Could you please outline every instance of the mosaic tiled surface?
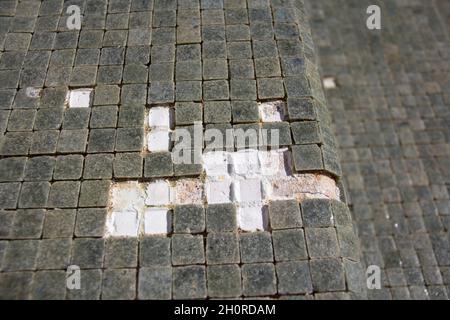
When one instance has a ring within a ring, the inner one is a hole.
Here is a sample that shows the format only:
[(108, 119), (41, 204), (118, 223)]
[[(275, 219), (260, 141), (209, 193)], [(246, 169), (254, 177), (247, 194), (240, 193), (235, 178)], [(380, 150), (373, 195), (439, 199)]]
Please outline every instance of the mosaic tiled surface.
[[(364, 263), (379, 265), (382, 270), (383, 290), (368, 290), (370, 299), (448, 299), (450, 284), (449, 213), (450, 154), (449, 141), (450, 105), (449, 82), (449, 1), (363, 1), (357, 0), (311, 1), (307, 2), (312, 8), (312, 29), (319, 54), (324, 77), (335, 77), (338, 88), (326, 91), (340, 149), (345, 182), (354, 219), (358, 226)], [(382, 31), (370, 31), (365, 28), (365, 9), (372, 4), (379, 4), (382, 10)]]
[[(195, 122), (201, 122), (203, 129), (279, 129), (281, 146), (287, 148), (291, 157), (293, 174), (323, 176), (338, 183), (341, 173), (329, 116), (316, 66), (312, 42), (302, 2), (285, 0), (66, 0), (22, 1), (12, 0), (0, 2), (0, 196), (0, 297), (18, 299), (168, 299), (220, 297), (243, 298), (251, 297), (325, 299), (364, 297), (365, 278), (359, 263), (357, 244), (347, 206), (338, 200), (295, 198), (279, 201), (268, 200), (266, 225), (256, 232), (246, 232), (238, 224), (236, 203), (172, 205), (167, 212), (149, 212), (150, 218), (144, 227), (160, 236), (109, 237), (107, 231), (111, 208), (111, 188), (122, 183), (148, 184), (163, 178), (177, 180), (205, 176), (202, 164), (176, 164), (170, 152), (174, 145), (164, 140), (183, 128), (191, 129)], [(70, 5), (80, 5), (83, 18), (81, 31), (66, 30), (66, 8)], [(69, 264), (81, 267), (81, 290), (66, 290), (66, 269)], [(151, 116), (157, 108), (170, 108), (173, 116), (169, 126), (162, 125)], [(260, 113), (261, 104), (275, 102), (285, 105), (285, 115)], [(264, 147), (264, 141), (251, 146), (231, 138), (228, 152), (237, 152), (242, 149)]]

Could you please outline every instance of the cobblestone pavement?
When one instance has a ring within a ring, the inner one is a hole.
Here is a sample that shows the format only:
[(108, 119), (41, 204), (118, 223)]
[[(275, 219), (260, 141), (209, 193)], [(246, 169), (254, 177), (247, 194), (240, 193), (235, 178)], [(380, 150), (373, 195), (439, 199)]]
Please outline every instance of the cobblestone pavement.
[[(348, 206), (336, 197), (327, 197), (307, 184), (298, 197), (274, 201), (262, 187), (260, 180), (239, 180), (239, 203), (211, 203), (209, 196), (201, 194), (198, 204), (172, 204), (155, 213), (151, 205), (171, 196), (149, 192), (142, 207), (150, 206), (145, 213), (134, 202), (111, 213), (111, 187), (132, 181), (137, 185), (164, 191), (157, 179), (167, 179), (172, 186), (189, 178), (205, 180), (203, 165), (174, 163), (167, 137), (182, 128), (192, 129), (194, 122), (201, 121), (204, 129), (278, 129), (281, 146), (286, 148), (286, 179), (309, 176), (338, 183), (341, 174), (331, 122), (324, 98), (302, 0), (54, 0), (34, 1), (2, 0), (0, 6), (0, 223), (0, 299), (120, 299), (243, 298), (252, 297), (322, 299), (365, 298), (365, 281)], [(435, 248), (444, 246), (444, 216), (415, 213), (409, 227), (420, 227), (420, 221), (440, 231), (414, 240), (425, 249), (429, 239)], [(444, 288), (438, 281), (430, 250), (417, 251), (423, 266), (431, 264), (424, 272), (433, 296)], [(406, 128), (407, 138), (440, 139), (443, 143), (405, 151), (443, 153), (444, 131), (421, 131), (418, 137)], [(261, 103), (273, 100), (288, 106), (285, 118), (278, 112), (279, 119), (260, 119)], [(66, 269), (70, 264), (81, 267), (81, 290), (66, 289)], [(83, 14), (82, 31), (67, 29), (69, 5), (77, 5)], [(427, 180), (428, 161), (404, 161), (405, 166), (422, 174), (410, 176), (419, 184)], [(430, 197), (447, 197), (445, 186), (435, 180), (445, 178), (444, 172), (433, 178), (433, 187), (416, 190)], [(354, 170), (378, 170), (390, 176), (383, 183), (400, 193), (384, 162), (374, 168), (365, 162)], [(432, 111), (444, 112), (445, 108), (432, 109), (421, 102), (421, 109), (429, 118), (413, 123), (417, 126), (438, 125)], [(410, 203), (415, 210), (446, 209), (443, 201)], [(395, 142), (393, 126), (370, 121), (370, 129), (385, 128), (382, 137)], [(431, 82), (419, 89), (435, 92), (429, 99), (441, 99), (439, 84)], [(232, 136), (231, 151), (257, 146), (242, 144)], [(167, 234), (157, 237), (152, 232), (168, 223)], [(390, 269), (392, 281), (401, 279), (401, 269)], [(385, 248), (396, 243), (386, 228)], [(164, 111), (174, 112), (173, 123), (165, 123)], [(370, 143), (368, 135), (355, 139), (355, 143)], [(396, 201), (395, 193), (386, 192), (385, 196)], [(413, 88), (406, 85), (401, 87), (407, 95)], [(140, 237), (118, 237), (133, 232)], [(369, 215), (362, 200), (359, 209)], [(254, 205), (246, 207), (241, 202), (247, 199)], [(432, 160), (444, 164), (446, 159), (437, 157)], [(367, 232), (373, 231), (378, 224), (370, 224)], [(419, 103), (408, 95), (408, 104)], [(359, 127), (361, 123), (351, 123), (347, 128)], [(347, 176), (350, 180), (357, 176), (354, 171)], [(359, 114), (351, 113), (348, 119), (353, 119)]]
[[(450, 54), (448, 31), (450, 26), (448, 1), (386, 1), (381, 4), (377, 1), (345, 0), (310, 0), (314, 41), (318, 47), (323, 76), (336, 77), (338, 89), (326, 91), (340, 149), (344, 178), (353, 217), (357, 224), (364, 262), (368, 265), (377, 265), (382, 268), (383, 290), (369, 290), (369, 298), (376, 299), (448, 299), (450, 286), (450, 254), (449, 247), (450, 209), (449, 195), (450, 171), (450, 80), (449, 76)], [(367, 6), (377, 3), (382, 7), (382, 31), (370, 31), (365, 27)]]

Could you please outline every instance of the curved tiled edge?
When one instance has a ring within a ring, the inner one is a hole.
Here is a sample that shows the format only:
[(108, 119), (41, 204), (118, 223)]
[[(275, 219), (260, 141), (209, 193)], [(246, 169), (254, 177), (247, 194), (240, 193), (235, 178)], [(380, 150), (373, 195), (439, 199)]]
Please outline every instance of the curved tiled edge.
[[(346, 204), (345, 190), (340, 180), (342, 173), (339, 160), (338, 149), (332, 128), (331, 116), (326, 105), (326, 99), (323, 91), (322, 82), (317, 63), (319, 61), (313, 40), (310, 28), (308, 10), (302, 0), (292, 0), (299, 23), (299, 29), (303, 44), (303, 50), (306, 63), (306, 74), (309, 84), (309, 90), (308, 95), (313, 98), (318, 108), (318, 119), (320, 128), (323, 135), (322, 146), (322, 151), (324, 159), (324, 169), (329, 173), (336, 177), (336, 180), (341, 190), (341, 200), (343, 201), (338, 206), (348, 218), (345, 229), (348, 233), (347, 240), (352, 239), (349, 243), (340, 234), (342, 230), (337, 224), (337, 228), (340, 250), (346, 252), (349, 250), (353, 253), (350, 261), (346, 256), (340, 262), (345, 271), (347, 284), (347, 291), (352, 299), (367, 299), (366, 275), (360, 260), (361, 258), (359, 244), (356, 234), (356, 230), (349, 210)], [(320, 296), (326, 299), (330, 299), (339, 298), (331, 293), (327, 293)], [(338, 203), (331, 201), (332, 207), (336, 208)], [(314, 262), (314, 257), (310, 259)]]

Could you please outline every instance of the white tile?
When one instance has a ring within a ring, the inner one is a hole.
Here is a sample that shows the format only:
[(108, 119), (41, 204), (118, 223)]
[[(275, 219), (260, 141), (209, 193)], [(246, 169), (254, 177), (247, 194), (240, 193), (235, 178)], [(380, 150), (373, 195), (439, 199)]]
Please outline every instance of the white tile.
[(239, 226), (241, 230), (246, 231), (253, 232), (258, 231), (262, 231), (267, 229), (267, 213), (262, 206), (253, 206), (251, 207), (239, 207), (238, 212), (238, 216)]
[(262, 199), (261, 180), (257, 179), (245, 179), (234, 182), (234, 188), (235, 198), (238, 202), (243, 204), (254, 203), (261, 203)]
[(263, 122), (280, 122), (284, 120), (285, 118), (286, 111), (284, 110), (286, 109), (285, 104), (283, 101), (272, 101), (270, 102), (266, 102), (259, 104), (259, 107), (260, 117)]
[(156, 129), (157, 130), (152, 130), (147, 136), (147, 141), (148, 151), (153, 152), (171, 151), (170, 150), (170, 133), (168, 130), (164, 130)]
[(144, 218), (144, 235), (157, 235), (166, 234), (171, 232), (171, 217), (170, 212), (168, 208), (150, 208), (145, 211)]
[(86, 108), (90, 107), (91, 103), (91, 99), (92, 89), (76, 89), (78, 90), (73, 90), (69, 91), (69, 108)]
[(252, 177), (260, 175), (260, 166), (258, 156), (258, 151), (251, 149), (245, 149), (247, 150), (242, 150), (230, 154), (230, 158), (232, 165), (232, 169), (234, 174), (245, 177)]
[(228, 153), (223, 151), (219, 151), (215, 152), (208, 152), (203, 155), (203, 162), (206, 173), (209, 177), (224, 177), (228, 176)]
[(144, 203), (149, 206), (163, 206), (170, 205), (172, 201), (171, 191), (171, 187), (167, 181), (160, 180), (148, 184), (147, 189), (147, 197)]
[(149, 127), (152, 128), (158, 128), (156, 127), (170, 129), (171, 125), (171, 115), (170, 108), (166, 107), (152, 107), (149, 112), (148, 123)]
[(205, 183), (206, 194), (208, 204), (214, 204), (229, 203), (232, 201), (231, 194), (231, 180), (227, 179), (222, 181), (212, 181), (210, 180)]
[(113, 212), (108, 218), (107, 225), (107, 233), (111, 236), (137, 237), (139, 232), (139, 215), (137, 211), (128, 210), (128, 211)]
[(325, 89), (335, 89), (337, 86), (335, 78), (331, 77), (325, 77), (323, 80), (323, 84)]

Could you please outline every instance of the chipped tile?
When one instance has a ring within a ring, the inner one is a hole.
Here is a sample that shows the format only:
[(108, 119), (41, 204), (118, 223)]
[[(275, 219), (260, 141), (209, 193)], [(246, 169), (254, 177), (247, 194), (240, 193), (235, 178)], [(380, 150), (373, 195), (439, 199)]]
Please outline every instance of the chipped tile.
[(271, 101), (269, 102), (265, 102), (258, 105), (259, 108), (260, 118), (263, 122), (280, 122), (284, 120), (285, 119), (286, 111), (286, 106), (284, 102), (282, 101)]
[(137, 237), (139, 232), (139, 221), (140, 221), (138, 212), (134, 210), (127, 210), (123, 211), (117, 212), (112, 212), (112, 214), (108, 216), (106, 224), (107, 230), (107, 235), (114, 236), (122, 236)]

